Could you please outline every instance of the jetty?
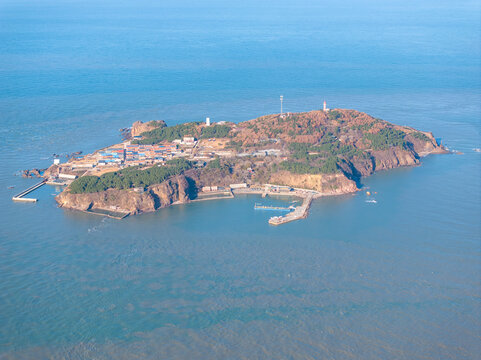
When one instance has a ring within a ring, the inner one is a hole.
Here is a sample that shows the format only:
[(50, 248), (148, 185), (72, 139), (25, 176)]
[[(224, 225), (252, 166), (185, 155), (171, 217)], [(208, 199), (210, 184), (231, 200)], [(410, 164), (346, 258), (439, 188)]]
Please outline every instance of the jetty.
[(35, 198), (25, 198), (24, 196), (35, 190), (40, 187), (46, 184), (47, 180), (45, 179), (40, 182), (30, 187), (16, 195), (12, 197), (13, 202), (14, 201), (25, 202), (36, 202), (39, 200)]
[(290, 212), (290, 213), (283, 216), (274, 216), (269, 219), (269, 224), (274, 225), (279, 225), (307, 217), (310, 206), (314, 197), (314, 194), (308, 194), (304, 199), (302, 205), (295, 207), (294, 211)]
[(295, 207), (291, 205), (292, 206), (287, 207), (273, 206), (260, 205), (262, 204), (255, 203), (254, 209), (257, 210), (265, 210), (284, 211), (290, 211), (295, 210)]
[(309, 209), (313, 199), (323, 195), (323, 194), (313, 190), (276, 185), (264, 184), (263, 185), (250, 188), (234, 189), (233, 191), (234, 195), (243, 194), (251, 195), (252, 194), (261, 195), (263, 198), (269, 196), (294, 197), (303, 199), (303, 203), (301, 205), (297, 206), (292, 205), (288, 207), (265, 206), (256, 203), (254, 207), (255, 210), (266, 210), (289, 211), (289, 213), (283, 216), (274, 216), (269, 219), (269, 224), (274, 225), (279, 225), (293, 221), (305, 218), (307, 217)]
[(130, 212), (114, 207), (114, 209), (113, 210), (111, 206), (111, 209), (97, 208), (91, 208), (87, 210), (81, 210), (85, 213), (97, 215), (101, 216), (105, 216), (111, 218), (120, 220), (130, 215)]

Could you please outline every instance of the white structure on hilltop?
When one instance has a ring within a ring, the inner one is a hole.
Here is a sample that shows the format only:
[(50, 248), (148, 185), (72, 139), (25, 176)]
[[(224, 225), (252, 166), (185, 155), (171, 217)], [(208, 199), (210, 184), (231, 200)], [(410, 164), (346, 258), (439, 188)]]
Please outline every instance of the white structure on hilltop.
[(280, 117), (283, 118), (283, 95), (280, 95), (281, 109), (280, 113)]
[(182, 144), (187, 145), (194, 145), (195, 143), (195, 138), (192, 136), (184, 136), (183, 139)]
[(323, 111), (325, 112), (329, 112), (330, 110), (331, 109), (327, 108), (327, 104), (325, 100), (323, 103)]
[(210, 126), (211, 125), (210, 118), (208, 117), (206, 117), (206, 121), (205, 122), (206, 126)]

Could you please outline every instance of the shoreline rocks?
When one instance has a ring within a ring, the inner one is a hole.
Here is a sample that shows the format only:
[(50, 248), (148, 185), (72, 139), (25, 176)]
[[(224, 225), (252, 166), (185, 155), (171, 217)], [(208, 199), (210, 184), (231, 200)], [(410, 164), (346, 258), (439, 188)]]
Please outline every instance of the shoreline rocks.
[(41, 169), (36, 168), (32, 169), (22, 170), (21, 175), (25, 178), (30, 178), (35, 177), (39, 178), (43, 177), (43, 173), (48, 169)]

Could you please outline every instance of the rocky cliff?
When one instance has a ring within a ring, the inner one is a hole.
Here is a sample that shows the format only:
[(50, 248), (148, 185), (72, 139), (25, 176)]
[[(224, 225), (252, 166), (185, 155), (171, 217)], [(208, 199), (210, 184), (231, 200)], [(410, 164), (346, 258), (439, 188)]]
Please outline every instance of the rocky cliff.
[(390, 148), (385, 150), (377, 151), (372, 151), (371, 153), (375, 160), (375, 170), (383, 170), (390, 169), (402, 166), (410, 166), (415, 165), (419, 163), (419, 157), (415, 151), (411, 149)]
[(319, 192), (323, 195), (337, 195), (351, 193), (357, 191), (358, 189), (355, 182), (347, 178), (343, 173), (333, 174), (293, 174), (287, 171), (280, 171), (271, 175), (270, 182), (274, 184), (285, 185), (298, 188), (311, 189)]
[[(410, 132), (408, 132), (407, 139), (412, 145), (412, 149), (421, 157), (431, 154), (436, 154), (449, 153), (442, 145), (438, 145), (436, 140), (431, 132), (419, 132), (414, 129), (408, 128), (404, 128), (404, 130), (413, 130)], [(413, 135), (417, 133), (422, 134), (423, 138), (416, 137)]]
[(189, 183), (183, 175), (181, 175), (165, 181), (160, 184), (153, 185), (142, 191), (132, 190), (127, 190), (109, 189), (105, 191), (92, 193), (74, 194), (70, 193), (68, 189), (64, 191), (55, 198), (60, 207), (80, 210), (103, 209), (128, 212), (131, 214), (135, 214), (154, 211), (160, 208), (166, 207), (176, 202), (184, 203), (189, 201), (191, 191)]

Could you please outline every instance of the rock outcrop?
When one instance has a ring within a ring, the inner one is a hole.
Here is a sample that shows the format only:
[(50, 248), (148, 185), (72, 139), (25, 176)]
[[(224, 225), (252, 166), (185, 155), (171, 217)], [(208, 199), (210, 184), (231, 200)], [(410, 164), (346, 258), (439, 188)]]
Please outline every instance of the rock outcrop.
[(49, 177), (58, 176), (60, 169), (59, 165), (53, 164), (43, 172), (43, 177), (47, 178)]
[(143, 133), (161, 127), (165, 127), (166, 123), (162, 120), (157, 120), (159, 121), (151, 121), (144, 123), (141, 121), (137, 121), (133, 123), (131, 130), (131, 135), (132, 137), (136, 136), (140, 136)]
[(166, 207), (176, 202), (185, 203), (190, 200), (189, 194), (191, 192), (189, 183), (183, 175), (180, 175), (165, 181), (160, 184), (153, 185), (143, 190), (133, 189), (127, 190), (109, 189), (105, 191), (92, 193), (72, 194), (68, 190), (64, 191), (55, 198), (60, 207), (81, 210), (100, 209), (113, 210), (127, 212), (131, 214), (136, 214), (155, 211), (160, 208)]
[(35, 177), (42, 177), (43, 172), (47, 169), (39, 169), (36, 168), (32, 169), (22, 170), (22, 177), (28, 178)]

